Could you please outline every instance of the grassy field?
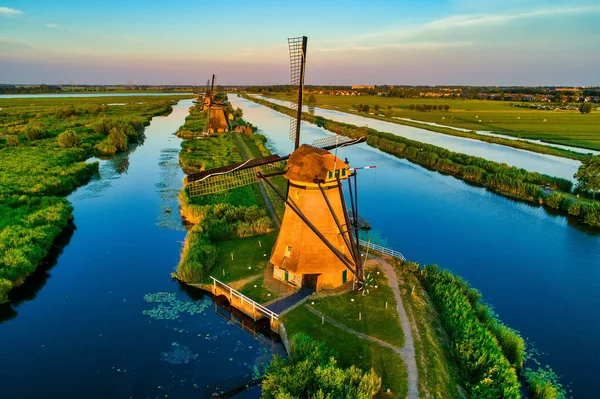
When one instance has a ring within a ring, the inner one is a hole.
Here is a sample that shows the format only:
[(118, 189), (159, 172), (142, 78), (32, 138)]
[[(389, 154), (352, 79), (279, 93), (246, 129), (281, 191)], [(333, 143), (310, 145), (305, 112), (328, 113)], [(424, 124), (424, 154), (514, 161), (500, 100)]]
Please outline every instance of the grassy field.
[[(26, 98), (10, 99), (0, 99), (0, 303), (7, 300), (10, 289), (23, 283), (26, 277), (34, 271), (47, 254), (56, 237), (68, 224), (73, 209), (64, 197), (81, 185), (86, 183), (97, 171), (97, 163), (85, 163), (86, 159), (97, 153), (96, 145), (107, 140), (107, 133), (99, 132), (98, 125), (122, 128), (130, 134), (120, 133), (125, 142), (138, 139), (140, 133), (154, 115), (169, 114), (174, 99), (181, 99), (181, 96), (159, 98), (133, 97), (49, 98), (37, 99)], [(66, 130), (75, 139), (68, 147), (62, 146), (57, 137)], [(124, 105), (108, 105), (117, 103)]]
[[(378, 269), (367, 270), (374, 277), (373, 284), (378, 288), (371, 288), (368, 294), (364, 295), (356, 291), (350, 291), (338, 296), (327, 297), (323, 299), (315, 300), (313, 307), (336, 321), (362, 333), (382, 340), (401, 348), (404, 344), (404, 337), (399, 318), (393, 293), (383, 273)], [(359, 321), (359, 312), (361, 316)]]
[[(230, 282), (258, 275), (262, 275), (268, 263), (271, 250), (277, 237), (277, 232), (267, 234), (253, 237), (217, 242), (218, 256), (216, 266), (214, 271), (215, 277), (224, 282)], [(205, 282), (211, 282), (210, 278), (206, 278)]]
[[(521, 138), (541, 140), (553, 143), (591, 149), (600, 150), (600, 111), (593, 111), (589, 114), (581, 114), (576, 110), (568, 110), (550, 111), (511, 106), (513, 102), (505, 101), (410, 98), (390, 98), (374, 96), (340, 96), (318, 95), (316, 106), (350, 112), (357, 112), (355, 106), (361, 104), (370, 106), (369, 112), (383, 114), (390, 106), (391, 114), (386, 120), (394, 121), (391, 117), (409, 118), (418, 121), (432, 122), (448, 126), (474, 130), (489, 131)], [(450, 105), (449, 111), (419, 111), (410, 109), (410, 104)], [(273, 97), (290, 100), (291, 97), (279, 94)], [(380, 107), (379, 111), (374, 110), (375, 105)], [(516, 103), (525, 105), (530, 103)]]
[(401, 399), (405, 398), (407, 394), (407, 378), (405, 365), (399, 355), (389, 349), (327, 324), (323, 325), (319, 317), (310, 311), (303, 305), (287, 313), (283, 319), (289, 337), (301, 332), (306, 334), (318, 341), (324, 341), (328, 347), (334, 350), (338, 354), (337, 358), (340, 366), (345, 367), (355, 365), (365, 371), (372, 369), (382, 378), (382, 390), (390, 389), (392, 393), (391, 397)]

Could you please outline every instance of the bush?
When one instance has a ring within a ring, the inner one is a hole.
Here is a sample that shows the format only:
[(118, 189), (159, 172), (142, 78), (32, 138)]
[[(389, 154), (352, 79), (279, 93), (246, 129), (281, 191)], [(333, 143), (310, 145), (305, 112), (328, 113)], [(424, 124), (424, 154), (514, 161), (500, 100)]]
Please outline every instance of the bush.
[(448, 111), (450, 109), (450, 105), (446, 104), (443, 106), (445, 111)]
[(589, 102), (584, 102), (580, 107), (579, 109), (582, 114), (586, 114), (591, 112), (593, 109), (593, 104)]
[(66, 148), (70, 148), (79, 147), (81, 143), (81, 139), (79, 135), (75, 131), (71, 130), (68, 130), (58, 135), (57, 140), (60, 147)]
[(40, 125), (36, 124), (31, 124), (26, 127), (25, 134), (28, 140), (31, 141), (38, 140), (42, 139), (46, 137), (46, 132)]
[(115, 127), (110, 130), (107, 141), (109, 145), (114, 146), (118, 152), (125, 151), (128, 149), (128, 139), (126, 134), (122, 131)]
[(529, 368), (525, 370), (524, 374), (528, 389), (531, 394), (531, 399), (566, 399), (567, 395), (565, 389), (560, 383), (557, 374), (549, 367), (541, 368), (535, 371)]
[(6, 138), (6, 146), (15, 147), (19, 145), (19, 139), (17, 135), (7, 135)]
[(183, 281), (190, 283), (194, 283), (201, 282), (213, 268), (217, 258), (217, 248), (213, 245), (208, 236), (203, 232), (201, 227), (196, 226), (188, 232), (181, 256), (181, 260), (177, 268), (177, 275)]
[(8, 300), (8, 292), (11, 290), (12, 286), (11, 282), (5, 279), (0, 278), (0, 305)]
[(355, 366), (345, 369), (339, 368), (331, 351), (322, 343), (318, 343), (304, 334), (297, 334), (292, 339), (292, 350), (288, 360), (275, 356), (267, 368), (262, 387), (262, 398), (266, 399), (319, 398), (369, 399), (374, 397), (381, 388), (381, 378), (375, 374), (373, 369), (365, 373)]
[(117, 152), (117, 148), (113, 145), (109, 144), (106, 142), (101, 142), (95, 146), (96, 150), (97, 150), (102, 153), (107, 154), (114, 154)]
[(415, 110), (415, 104), (410, 104), (409, 109), (411, 110)]

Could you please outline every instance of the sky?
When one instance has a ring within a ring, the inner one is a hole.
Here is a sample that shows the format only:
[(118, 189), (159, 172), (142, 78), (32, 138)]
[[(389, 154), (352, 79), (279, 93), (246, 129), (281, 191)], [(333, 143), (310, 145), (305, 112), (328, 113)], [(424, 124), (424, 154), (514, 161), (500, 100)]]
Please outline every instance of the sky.
[(92, 2), (77, 0), (0, 0), (0, 83), (55, 84), (204, 84), (213, 72), (217, 75), (217, 84), (289, 84), (288, 37), (308, 36), (306, 84), (357, 85), (364, 84), (429, 85), (514, 85), (587, 86), (600, 85), (600, 0), (527, 0), (397, 0), (345, 1), (305, 0), (301, 2), (273, 1), (236, 1), (214, 2), (178, 0), (156, 2), (136, 0), (105, 0)]

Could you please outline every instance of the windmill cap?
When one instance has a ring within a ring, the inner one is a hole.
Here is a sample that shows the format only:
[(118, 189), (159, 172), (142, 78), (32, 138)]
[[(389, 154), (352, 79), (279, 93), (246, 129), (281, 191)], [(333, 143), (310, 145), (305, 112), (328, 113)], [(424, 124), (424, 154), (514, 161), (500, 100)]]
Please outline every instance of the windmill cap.
[(290, 180), (306, 183), (314, 183), (315, 176), (320, 180), (326, 180), (328, 176), (329, 171), (345, 169), (350, 168), (347, 164), (326, 150), (305, 144), (303, 144), (291, 154), (287, 164), (287, 170), (284, 176)]

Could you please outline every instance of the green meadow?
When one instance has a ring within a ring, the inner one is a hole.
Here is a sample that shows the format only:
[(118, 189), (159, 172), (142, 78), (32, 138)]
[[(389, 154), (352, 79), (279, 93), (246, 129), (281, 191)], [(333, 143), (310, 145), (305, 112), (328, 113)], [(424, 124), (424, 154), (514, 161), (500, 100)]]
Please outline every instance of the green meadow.
[[(431, 122), (447, 126), (472, 130), (487, 131), (528, 139), (541, 140), (546, 142), (590, 149), (600, 150), (600, 111), (595, 110), (588, 114), (582, 114), (577, 110), (543, 110), (535, 108), (527, 108), (533, 103), (505, 101), (415, 98), (392, 98), (376, 96), (346, 96), (316, 95), (316, 106), (371, 116), (357, 111), (357, 105), (368, 105), (370, 113), (380, 114), (386, 120), (403, 123), (393, 117), (412, 119), (416, 121)], [(411, 104), (416, 106), (429, 104), (437, 106), (449, 105), (449, 111), (439, 110), (423, 111), (411, 110)], [(291, 101), (291, 95), (278, 94), (273, 97)], [(580, 104), (572, 104), (572, 106), (578, 108)]]

